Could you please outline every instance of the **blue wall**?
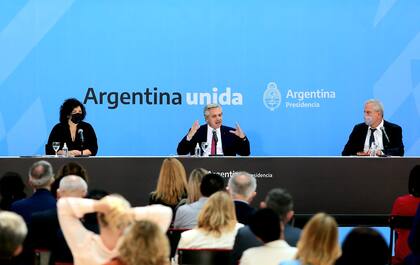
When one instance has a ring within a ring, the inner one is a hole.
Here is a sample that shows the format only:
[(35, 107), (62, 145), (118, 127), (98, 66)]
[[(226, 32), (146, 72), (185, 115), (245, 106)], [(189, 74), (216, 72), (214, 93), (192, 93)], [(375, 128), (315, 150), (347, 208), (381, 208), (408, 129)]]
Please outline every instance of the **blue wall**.
[[(245, 0), (214, 1), (172, 0), (129, 1), (101, 0), (7, 0), (0, 3), (0, 155), (29, 155), (42, 154), (51, 128), (58, 120), (59, 107), (65, 98), (74, 97), (84, 101), (89, 88), (93, 88), (97, 98), (97, 105), (92, 98), (86, 102), (87, 119), (95, 128), (100, 146), (98, 155), (175, 155), (177, 143), (196, 119), (203, 123), (202, 109), (205, 102), (187, 100), (207, 94), (223, 105), (225, 125), (233, 125), (238, 121), (251, 141), (252, 155), (339, 155), (354, 124), (362, 121), (363, 103), (368, 98), (380, 98), (385, 106), (385, 118), (402, 126), (407, 155), (420, 155), (420, 6), (416, 0), (403, 1), (393, 0), (344, 1), (324, 0), (313, 1)], [(151, 92), (170, 94), (170, 104), (155, 102), (152, 94), (149, 105), (144, 94), (148, 87)], [(114, 99), (124, 93), (143, 93), (143, 104), (125, 99), (116, 106)], [(99, 104), (100, 92), (106, 92), (103, 103)]]

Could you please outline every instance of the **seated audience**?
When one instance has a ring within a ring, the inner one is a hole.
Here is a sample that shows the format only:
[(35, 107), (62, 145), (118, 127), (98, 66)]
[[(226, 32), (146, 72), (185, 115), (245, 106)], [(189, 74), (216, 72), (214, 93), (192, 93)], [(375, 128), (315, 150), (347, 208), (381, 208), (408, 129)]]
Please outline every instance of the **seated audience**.
[(202, 179), (205, 175), (209, 173), (206, 169), (202, 168), (197, 168), (192, 170), (189, 176), (188, 182), (187, 185), (187, 198), (182, 199), (179, 204), (178, 204), (176, 209), (185, 204), (190, 204), (199, 200), (200, 197), (202, 196), (200, 190), (200, 186)]
[[(280, 220), (284, 226), (284, 237), (286, 242), (291, 246), (295, 247), (300, 236), (301, 230), (290, 225), (288, 223), (293, 217), (294, 213), (293, 208), (293, 200), (291, 195), (286, 190), (279, 188), (275, 188), (270, 191), (267, 195), (264, 202), (261, 202), (260, 207), (263, 208), (268, 208), (274, 211), (278, 215)], [(262, 246), (263, 242), (256, 237), (251, 230), (249, 226), (245, 226), (239, 230), (236, 236), (232, 255), (233, 259), (232, 264), (236, 265), (240, 259), (244, 251), (249, 248), (254, 247)]]
[(125, 233), (119, 246), (119, 256), (104, 265), (169, 265), (169, 243), (167, 238), (155, 223), (145, 220), (135, 222), (132, 226), (131, 225)]
[[(420, 202), (420, 165), (416, 165), (411, 171), (409, 176), (408, 189), (408, 194), (403, 195), (398, 197), (395, 201), (393, 205), (391, 215), (404, 216), (414, 216), (417, 208)], [(392, 264), (402, 264), (405, 258), (410, 252), (407, 241), (408, 237), (410, 231), (407, 229), (395, 228), (396, 234), (395, 255), (392, 259)]]
[(297, 249), (294, 247), (290, 247), (283, 239), (283, 226), (278, 215), (272, 210), (267, 208), (265, 209), (260, 209), (251, 217), (249, 226), (251, 230), (264, 244), (263, 246), (251, 248), (244, 252), (240, 261), (240, 265), (251, 265), (256, 264), (273, 265), (277, 265), (282, 261), (293, 259), (296, 254)]
[(237, 230), (244, 225), (237, 223), (233, 201), (227, 192), (223, 191), (220, 191), (213, 194), (208, 200), (199, 214), (197, 227), (191, 230), (186, 231), (181, 234), (181, 238), (178, 245), (178, 249), (183, 248), (208, 248), (231, 249), (232, 247)]
[(248, 224), (250, 216), (255, 212), (255, 208), (249, 206), (256, 194), (256, 181), (255, 177), (250, 174), (246, 172), (236, 172), (229, 180), (228, 185), (228, 189), (234, 201), (236, 214), (238, 222), (244, 224)]
[(12, 264), (12, 257), (19, 255), (23, 247), (23, 243), (27, 233), (27, 228), (23, 218), (15, 213), (6, 211), (0, 211), (0, 264), (5, 265)]
[(191, 229), (197, 225), (197, 217), (200, 211), (210, 196), (215, 192), (225, 190), (224, 178), (217, 174), (210, 173), (204, 176), (201, 182), (200, 187), (200, 191), (202, 195), (199, 200), (193, 203), (184, 205), (178, 208), (176, 212), (174, 224), (174, 228), (187, 229)]
[(62, 178), (69, 175), (75, 175), (80, 177), (86, 181), (87, 184), (89, 180), (89, 178), (86, 169), (82, 167), (79, 163), (75, 162), (70, 162), (60, 167), (55, 176), (55, 180), (51, 186), (51, 193), (55, 196), (53, 197), (57, 197), (57, 190), (59, 186), (59, 184)]
[[(109, 195), (100, 200), (85, 199), (79, 198), (61, 198), (57, 204), (60, 225), (67, 243), (73, 255), (75, 265), (101, 265), (118, 256), (118, 246), (120, 237), (125, 229), (135, 220), (149, 220), (158, 224), (162, 231), (166, 231), (170, 224), (172, 217), (172, 212), (170, 208), (165, 206), (159, 205), (131, 208), (129, 202), (118, 195)], [(79, 220), (85, 213), (97, 212), (100, 231), (99, 235), (87, 230)]]
[(18, 173), (12, 172), (6, 172), (0, 180), (0, 198), (1, 196), (0, 205), (0, 209), (5, 210), (10, 210), (11, 204), (18, 200), (23, 199), (27, 196), (24, 191), (25, 185), (21, 177)]
[(336, 261), (335, 265), (384, 265), (388, 264), (388, 247), (386, 242), (384, 238), (376, 231), (370, 228), (366, 227), (359, 227), (353, 229), (346, 237), (343, 243), (342, 248), (342, 256)]
[[(31, 235), (31, 240), (34, 248), (47, 249), (51, 251), (50, 260), (50, 264), (54, 264), (56, 261), (73, 263), (73, 259), (70, 250), (67, 245), (60, 227), (56, 208), (32, 214)], [(59, 185), (59, 189), (57, 191), (58, 198), (74, 197), (81, 198), (85, 197), (87, 190), (87, 184), (80, 176), (70, 175), (62, 178)]]
[(420, 263), (420, 203), (417, 209), (413, 224), (412, 230), (411, 230), (409, 235), (408, 242), (411, 252), (406, 258), (404, 264), (409, 265), (419, 265)]
[(298, 250), (296, 256), (296, 260), (281, 262), (280, 265), (333, 265), (337, 259), (342, 254), (338, 240), (338, 231), (337, 224), (334, 218), (324, 213), (318, 213), (310, 219), (308, 223), (304, 227), (301, 237), (297, 245)]
[(161, 204), (170, 207), (174, 212), (176, 207), (181, 200), (187, 196), (187, 187), (186, 172), (184, 167), (178, 159), (174, 158), (166, 158), (163, 162), (161, 167), (156, 189), (156, 190), (151, 193), (149, 197), (149, 204)]

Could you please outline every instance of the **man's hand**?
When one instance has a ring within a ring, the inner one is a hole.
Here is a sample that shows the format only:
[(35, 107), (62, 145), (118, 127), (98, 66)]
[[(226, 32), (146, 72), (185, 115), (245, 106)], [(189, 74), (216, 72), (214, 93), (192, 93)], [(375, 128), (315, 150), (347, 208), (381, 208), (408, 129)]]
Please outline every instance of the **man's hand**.
[(229, 132), (234, 134), (240, 138), (243, 139), (245, 138), (245, 134), (244, 133), (239, 125), (239, 123), (236, 123), (236, 129), (234, 130), (230, 130)]
[(198, 120), (196, 120), (193, 124), (190, 130), (187, 135), (187, 141), (190, 141), (193, 137), (197, 131), (200, 127)]

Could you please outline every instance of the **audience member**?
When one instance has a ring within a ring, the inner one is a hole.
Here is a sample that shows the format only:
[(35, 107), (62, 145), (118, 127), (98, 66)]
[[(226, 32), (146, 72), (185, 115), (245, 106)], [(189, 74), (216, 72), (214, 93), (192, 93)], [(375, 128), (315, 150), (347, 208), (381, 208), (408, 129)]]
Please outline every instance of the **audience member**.
[(342, 248), (342, 256), (336, 261), (335, 265), (384, 265), (388, 264), (388, 247), (386, 242), (384, 238), (376, 231), (370, 228), (366, 227), (359, 227), (353, 229), (346, 237), (343, 243)]
[[(54, 264), (56, 261), (73, 263), (73, 258), (65, 240), (59, 224), (56, 208), (44, 211), (35, 213), (32, 216), (31, 237), (32, 243), (35, 248), (46, 249), (50, 250), (51, 253), (50, 258), (50, 264)], [(58, 198), (74, 197), (81, 198), (85, 197), (87, 190), (87, 184), (80, 176), (70, 175), (62, 178), (59, 185), (59, 189), (57, 191)]]
[(277, 265), (282, 261), (293, 259), (296, 254), (297, 249), (288, 245), (286, 241), (283, 240), (283, 226), (279, 217), (273, 210), (267, 208), (258, 210), (255, 214), (251, 216), (250, 222), (249, 226), (251, 230), (264, 244), (263, 246), (251, 248), (244, 252), (240, 261), (240, 265), (251, 265), (256, 264), (273, 265)]
[(420, 263), (420, 203), (419, 205), (416, 212), (416, 213), (413, 224), (412, 230), (411, 230), (409, 235), (408, 242), (411, 252), (406, 258), (405, 260), (405, 264), (408, 265), (419, 265)]
[(21, 215), (29, 227), (31, 220), (32, 213), (50, 209), (56, 208), (56, 200), (52, 195), (50, 191), (50, 186), (54, 180), (53, 169), (50, 163), (46, 161), (42, 161), (35, 162), (31, 167), (29, 171), (29, 184), (35, 191), (31, 197), (14, 202), (11, 206), (11, 210)]
[(304, 227), (301, 237), (297, 245), (298, 250), (296, 256), (296, 260), (283, 262), (279, 265), (333, 265), (337, 259), (342, 254), (338, 240), (338, 231), (337, 224), (334, 218), (324, 213), (318, 213), (310, 219), (308, 223)]
[(25, 185), (21, 176), (15, 172), (6, 172), (0, 180), (0, 198), (1, 196), (0, 205), (0, 209), (5, 210), (10, 210), (11, 204), (16, 201), (26, 197), (25, 191), (24, 193)]
[(77, 162), (70, 162), (60, 167), (55, 176), (55, 180), (51, 186), (51, 193), (55, 196), (53, 197), (57, 197), (57, 190), (59, 186), (59, 184), (62, 178), (69, 175), (75, 175), (80, 177), (86, 181), (87, 184), (89, 180), (88, 174), (85, 168)]
[(224, 178), (217, 174), (211, 173), (204, 176), (201, 182), (200, 186), (200, 190), (202, 197), (197, 201), (193, 203), (184, 205), (178, 208), (175, 218), (174, 225), (175, 228), (180, 228), (191, 229), (197, 225), (197, 217), (200, 211), (210, 196), (214, 193), (218, 191), (225, 190)]
[(133, 224), (125, 233), (119, 246), (119, 256), (106, 264), (107, 265), (169, 265), (169, 243), (166, 236), (155, 223), (145, 220), (134, 222)]
[(149, 204), (161, 204), (170, 207), (175, 213), (175, 208), (181, 200), (187, 196), (187, 187), (186, 172), (184, 167), (178, 159), (174, 158), (166, 158), (163, 162), (161, 167), (157, 185), (156, 190), (151, 193), (149, 197)]
[[(57, 204), (60, 225), (67, 243), (73, 255), (75, 265), (101, 265), (118, 256), (118, 245), (120, 237), (125, 229), (135, 220), (149, 220), (158, 224), (162, 231), (166, 231), (170, 224), (172, 217), (172, 212), (170, 208), (165, 206), (159, 205), (131, 208), (129, 202), (118, 195), (109, 195), (100, 200), (85, 199), (79, 198), (61, 198)], [(100, 231), (99, 235), (91, 232), (85, 228), (79, 219), (85, 214), (91, 212), (97, 212)]]
[(21, 252), (23, 247), (23, 243), (27, 233), (27, 228), (23, 218), (15, 213), (6, 211), (0, 211), (0, 264), (5, 265), (12, 264), (12, 258), (17, 255)]
[[(420, 202), (420, 165), (416, 165), (411, 171), (409, 176), (408, 189), (408, 194), (403, 195), (398, 197), (395, 201), (392, 208), (391, 215), (402, 216), (414, 216), (417, 208)], [(397, 236), (396, 235), (395, 254), (392, 258), (392, 264), (402, 264), (405, 258), (410, 252), (407, 241), (410, 230), (406, 229), (397, 228), (395, 229)]]
[(177, 207), (179, 208), (181, 206), (185, 204), (190, 204), (199, 200), (202, 195), (201, 196), (200, 188), (201, 182), (203, 177), (209, 173), (206, 169), (202, 168), (197, 168), (192, 170), (189, 176), (188, 182), (187, 185), (187, 198), (181, 200)]
[(244, 225), (237, 223), (233, 201), (230, 196), (226, 191), (220, 191), (213, 194), (208, 200), (199, 214), (197, 227), (191, 230), (186, 231), (181, 234), (181, 238), (178, 245), (178, 249), (193, 248), (207, 248), (228, 249), (232, 248), (237, 229), (238, 229)]
[[(284, 226), (284, 238), (287, 243), (291, 246), (295, 247), (300, 236), (301, 230), (292, 226), (288, 224), (293, 217), (294, 213), (293, 208), (293, 200), (291, 195), (286, 190), (279, 188), (275, 188), (270, 191), (267, 195), (264, 202), (261, 201), (260, 208), (268, 208), (274, 211), (278, 215), (281, 222)], [(263, 242), (256, 237), (251, 230), (249, 226), (245, 226), (239, 230), (236, 236), (232, 254), (233, 260), (233, 264), (237, 264), (241, 257), (244, 251), (249, 248), (261, 246), (263, 245)]]
[(244, 224), (248, 224), (250, 216), (255, 212), (254, 208), (250, 206), (251, 201), (252, 201), (256, 194), (256, 186), (257, 186), (255, 177), (250, 174), (246, 172), (236, 172), (229, 180), (228, 185), (228, 189), (234, 201), (235, 207), (236, 215), (238, 222)]

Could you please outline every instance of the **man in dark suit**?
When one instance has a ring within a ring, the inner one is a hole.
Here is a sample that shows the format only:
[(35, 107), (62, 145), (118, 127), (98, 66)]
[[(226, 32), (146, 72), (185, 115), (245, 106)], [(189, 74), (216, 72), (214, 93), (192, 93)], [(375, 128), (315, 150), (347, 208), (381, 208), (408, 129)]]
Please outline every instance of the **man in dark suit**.
[[(284, 240), (291, 246), (295, 246), (300, 237), (301, 230), (290, 225), (288, 223), (293, 217), (294, 213), (293, 208), (293, 200), (291, 194), (285, 190), (280, 188), (276, 188), (271, 190), (270, 190), (265, 199), (265, 201), (260, 203), (260, 208), (268, 208), (274, 211), (279, 217), (281, 222), (284, 227)], [(235, 238), (234, 245), (232, 251), (232, 264), (238, 264), (243, 252), (248, 249), (254, 247), (262, 246), (264, 243), (255, 236), (248, 225), (239, 229)]]
[(250, 144), (246, 136), (238, 124), (237, 124), (235, 129), (233, 128), (222, 125), (222, 107), (218, 104), (207, 104), (204, 109), (204, 116), (207, 124), (200, 126), (197, 120), (195, 121), (188, 133), (180, 142), (178, 145), (177, 151), (178, 155), (194, 154), (194, 150), (197, 145), (202, 148), (201, 144), (206, 143), (208, 147), (206, 150), (201, 150), (205, 156), (209, 155), (213, 155), (236, 156), (237, 154), (243, 156), (250, 156)]
[[(371, 99), (366, 102), (364, 108), (364, 118), (365, 122), (356, 125), (351, 133), (342, 153), (343, 156), (355, 155), (366, 156), (370, 154), (371, 150), (378, 155), (404, 156), (404, 147), (402, 139), (402, 131), (401, 127), (395, 124), (388, 122), (383, 119), (384, 110), (382, 104), (379, 100)], [(372, 150), (374, 146), (376, 150)]]
[(236, 172), (229, 180), (227, 188), (233, 199), (234, 200), (236, 215), (238, 222), (244, 224), (248, 224), (250, 219), (251, 215), (255, 213), (255, 209), (249, 205), (251, 203), (256, 194), (256, 181), (255, 177), (250, 174), (246, 172)]
[[(32, 216), (31, 238), (34, 248), (47, 249), (51, 251), (50, 264), (54, 264), (56, 261), (72, 263), (73, 261), (72, 255), (60, 227), (56, 208), (35, 213)], [(87, 190), (87, 184), (80, 176), (70, 175), (62, 178), (59, 184), (59, 187), (57, 191), (57, 198), (74, 197), (82, 198), (86, 196)]]

